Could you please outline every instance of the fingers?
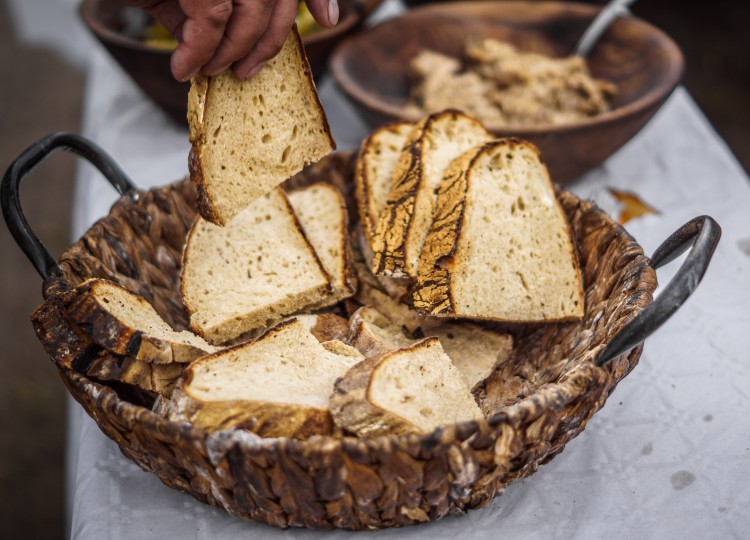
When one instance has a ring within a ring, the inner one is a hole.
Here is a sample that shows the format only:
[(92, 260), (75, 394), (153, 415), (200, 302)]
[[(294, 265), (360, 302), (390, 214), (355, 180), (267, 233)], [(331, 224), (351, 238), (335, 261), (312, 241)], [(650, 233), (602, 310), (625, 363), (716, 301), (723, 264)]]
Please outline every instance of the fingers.
[(228, 24), (223, 38), (211, 60), (201, 69), (205, 75), (215, 75), (224, 71), (237, 61), (247, 56), (267, 30), (271, 18), (275, 16), (275, 0), (235, 0), (232, 16)]
[(224, 35), (225, 30), (233, 12), (232, 0), (215, 0), (208, 2), (201, 0), (179, 0), (179, 4), (186, 17), (181, 28), (180, 43), (173, 53), (171, 60), (172, 71), (175, 78), (181, 81), (185, 81), (196, 75), (199, 70), (211, 60)]
[(323, 26), (328, 27), (332, 27), (338, 22), (339, 14), (339, 8), (337, 0), (306, 0), (307, 6), (311, 14), (316, 21)]
[(273, 57), (280, 51), (291, 28), (294, 23), (297, 11), (297, 0), (277, 0), (270, 18), (269, 24), (265, 32), (252, 49), (246, 56), (234, 64), (233, 70), (238, 79), (243, 80), (253, 76), (262, 68), (266, 61)]

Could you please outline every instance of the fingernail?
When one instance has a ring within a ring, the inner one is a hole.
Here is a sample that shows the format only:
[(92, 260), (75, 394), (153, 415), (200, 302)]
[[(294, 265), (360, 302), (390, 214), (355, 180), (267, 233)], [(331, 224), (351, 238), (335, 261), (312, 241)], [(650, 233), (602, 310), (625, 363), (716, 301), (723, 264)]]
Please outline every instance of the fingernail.
[(178, 81), (183, 82), (188, 81), (199, 73), (199, 68), (194, 68), (192, 71), (185, 73), (185, 63), (183, 60), (184, 53), (179, 48), (172, 54), (171, 61), (171, 67), (173, 75)]
[(244, 78), (246, 80), (251, 78), (261, 71), (266, 64), (266, 62), (265, 61), (258, 64), (251, 69), (247, 72)]
[(329, 24), (334, 25), (338, 22), (339, 16), (339, 6), (337, 0), (329, 0), (328, 9)]

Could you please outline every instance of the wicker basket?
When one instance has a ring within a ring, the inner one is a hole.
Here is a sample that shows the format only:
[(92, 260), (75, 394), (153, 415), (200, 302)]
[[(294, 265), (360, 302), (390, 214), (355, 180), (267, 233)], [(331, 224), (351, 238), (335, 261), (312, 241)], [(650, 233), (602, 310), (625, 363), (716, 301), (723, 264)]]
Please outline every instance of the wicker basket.
[[(586, 311), (583, 321), (513, 329), (517, 341), (513, 359), (489, 378), (481, 392), (481, 405), (488, 419), (447, 426), (426, 435), (394, 436), (371, 439), (316, 437), (308, 440), (264, 439), (244, 430), (209, 434), (190, 425), (164, 420), (118, 388), (95, 382), (72, 369), (60, 367), (60, 375), (72, 395), (125, 454), (145, 470), (153, 472), (166, 484), (237, 516), (281, 527), (373, 529), (414, 524), (485, 506), (513, 480), (528, 475), (562, 451), (566, 443), (580, 433), (617, 384), (637, 364), (643, 339), (670, 316), (694, 289), (706, 269), (721, 231), (710, 217), (697, 218), (675, 233), (649, 260), (634, 239), (595, 206), (561, 190), (559, 195), (578, 247), (585, 284)], [(52, 298), (91, 277), (108, 278), (146, 297), (170, 324), (183, 329), (188, 321), (174, 284), (179, 280), (181, 250), (186, 233), (194, 217), (192, 184), (184, 181), (142, 193), (136, 192), (125, 175), (100, 149), (75, 135), (55, 134), (29, 148), (8, 170), (2, 186), (3, 210), (11, 232), (44, 279), (44, 297)], [(109, 213), (64, 253), (58, 264), (52, 259), (28, 227), (17, 200), (20, 179), (50, 152), (62, 147), (88, 157), (123, 195)], [(290, 181), (299, 184), (324, 177), (346, 189), (350, 184), (352, 157), (337, 153)], [(692, 242), (693, 248), (677, 274), (655, 303), (651, 297), (656, 285), (655, 267), (674, 258)]]

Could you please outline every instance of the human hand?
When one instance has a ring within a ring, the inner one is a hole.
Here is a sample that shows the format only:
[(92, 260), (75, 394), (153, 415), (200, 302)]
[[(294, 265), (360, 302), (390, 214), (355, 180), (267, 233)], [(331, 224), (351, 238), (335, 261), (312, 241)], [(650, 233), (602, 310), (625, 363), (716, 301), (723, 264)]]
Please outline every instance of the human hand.
[[(158, 20), (180, 43), (171, 56), (171, 71), (177, 80), (186, 81), (201, 72), (206, 75), (216, 75), (231, 67), (238, 79), (247, 79), (256, 74), (268, 60), (279, 52), (294, 22), (297, 11), (298, 0), (120, 0), (123, 4), (141, 8)], [(339, 12), (337, 0), (306, 0), (307, 6), (314, 19), (323, 26), (330, 27), (338, 22)]]

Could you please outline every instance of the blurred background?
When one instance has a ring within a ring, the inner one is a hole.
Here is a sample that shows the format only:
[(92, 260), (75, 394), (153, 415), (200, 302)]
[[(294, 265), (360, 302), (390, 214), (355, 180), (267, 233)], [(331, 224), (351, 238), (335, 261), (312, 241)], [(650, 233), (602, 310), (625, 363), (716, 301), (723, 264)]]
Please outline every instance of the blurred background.
[[(41, 299), (41, 282), (10, 237), (4, 225), (0, 227), (0, 401), (0, 520), (3, 538), (50, 539), (65, 538), (64, 479), (66, 391), (32, 331), (29, 316)], [(78, 22), (75, 0), (0, 0), (0, 168), (4, 171), (12, 160), (31, 142), (54, 131), (81, 131), (81, 105), (85, 95), (87, 50), (98, 46)], [(723, 137), (746, 171), (750, 170), (750, 35), (745, 26), (750, 17), (750, 3), (733, 0), (715, 0), (709, 5), (672, 0), (640, 0), (632, 9), (635, 14), (661, 28), (679, 44), (687, 60), (683, 83), (719, 134)], [(23, 196), (24, 211), (55, 257), (69, 244), (70, 211), (76, 163), (72, 157), (61, 154), (41, 165), (28, 181)]]

